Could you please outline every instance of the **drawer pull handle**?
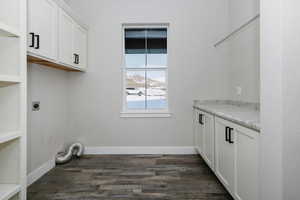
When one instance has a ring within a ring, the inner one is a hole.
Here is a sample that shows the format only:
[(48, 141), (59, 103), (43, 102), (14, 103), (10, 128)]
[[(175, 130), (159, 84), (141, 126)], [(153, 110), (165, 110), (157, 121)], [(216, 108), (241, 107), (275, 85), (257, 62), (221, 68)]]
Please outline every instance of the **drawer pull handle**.
[(232, 140), (232, 132), (234, 129), (233, 128), (229, 128), (229, 143), (232, 144), (235, 142)]
[(35, 49), (39, 49), (40, 47), (40, 35), (35, 35), (35, 36), (37, 40), (37, 47), (36, 45)]
[(204, 124), (203, 121), (203, 114), (199, 114), (199, 124), (203, 125)]
[(229, 142), (229, 131), (230, 127), (225, 127), (225, 141), (228, 142)]
[(31, 45), (28, 47), (34, 47), (35, 39), (35, 34), (32, 32), (28, 33), (31, 35)]

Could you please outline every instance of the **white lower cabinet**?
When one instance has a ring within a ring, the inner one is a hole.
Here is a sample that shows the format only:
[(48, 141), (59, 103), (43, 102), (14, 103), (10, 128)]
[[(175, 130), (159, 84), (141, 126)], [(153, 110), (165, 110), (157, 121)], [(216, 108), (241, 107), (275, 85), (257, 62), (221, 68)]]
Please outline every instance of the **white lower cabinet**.
[(194, 113), (195, 147), (228, 191), (236, 200), (258, 200), (258, 145), (259, 133), (255, 131), (225, 120), (195, 109)]
[(195, 148), (200, 155), (202, 155), (203, 147), (203, 142), (204, 144), (203, 137), (203, 130), (202, 119), (202, 115), (200, 111), (195, 109), (194, 112), (194, 142)]
[(257, 191), (258, 189), (258, 132), (245, 128), (241, 126), (219, 118), (215, 118), (216, 140), (216, 169), (216, 174), (220, 180), (236, 200), (258, 200), (258, 195)]
[(214, 167), (215, 161), (214, 163), (215, 157), (215, 150), (214, 152), (215, 144), (215, 140), (214, 121), (214, 116), (211, 115), (206, 113), (203, 113), (203, 121), (204, 125), (203, 138), (204, 143), (203, 146), (203, 157), (212, 170), (214, 170), (215, 166)]
[(235, 156), (235, 169), (236, 167), (235, 174), (235, 193), (236, 199), (241, 200), (258, 200), (258, 133), (254, 131), (244, 128), (245, 127), (236, 126), (234, 130), (236, 135)]
[(234, 191), (234, 167), (235, 163), (234, 158), (234, 146), (232, 142), (234, 142), (234, 133), (232, 132), (231, 136), (231, 140), (229, 140), (229, 132), (230, 130), (228, 125), (223, 120), (219, 120), (217, 117), (215, 121), (216, 139), (215, 157), (216, 163), (215, 172), (218, 177), (223, 184), (229, 191), (232, 195)]
[(212, 169), (214, 169), (214, 151), (215, 145), (214, 138), (215, 140), (214, 132), (215, 134), (214, 127), (214, 116), (211, 115), (205, 112), (195, 110), (195, 132), (195, 146), (198, 151), (202, 156), (203, 158), (210, 167)]

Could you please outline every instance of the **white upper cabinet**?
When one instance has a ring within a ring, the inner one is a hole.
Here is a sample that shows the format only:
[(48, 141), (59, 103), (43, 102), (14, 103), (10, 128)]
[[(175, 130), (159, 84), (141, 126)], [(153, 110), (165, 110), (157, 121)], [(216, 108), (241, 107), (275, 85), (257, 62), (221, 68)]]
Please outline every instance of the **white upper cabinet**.
[(73, 40), (74, 34), (74, 23), (72, 18), (65, 12), (61, 9), (60, 8), (59, 17), (59, 62), (63, 64), (70, 65), (75, 65), (75, 53), (73, 49), (74, 48), (73, 44), (74, 38)]
[(57, 20), (58, 6), (51, 0), (28, 0), (28, 43), (28, 51), (34, 55), (53, 60), (57, 60)]
[(59, 62), (63, 64), (71, 65), (75, 67), (83, 70), (86, 69), (87, 65), (87, 31), (79, 25), (65, 12), (61, 9), (60, 8), (59, 21)]
[(74, 17), (74, 13), (69, 6), (65, 4), (62, 0), (28, 0), (28, 53), (30, 62), (42, 63), (48, 66), (71, 71), (84, 71), (87, 67), (87, 51), (88, 31), (76, 21), (77, 17)]
[(85, 69), (87, 65), (87, 31), (80, 26), (76, 25), (74, 25), (74, 33), (73, 42), (75, 61), (75, 66), (82, 69)]

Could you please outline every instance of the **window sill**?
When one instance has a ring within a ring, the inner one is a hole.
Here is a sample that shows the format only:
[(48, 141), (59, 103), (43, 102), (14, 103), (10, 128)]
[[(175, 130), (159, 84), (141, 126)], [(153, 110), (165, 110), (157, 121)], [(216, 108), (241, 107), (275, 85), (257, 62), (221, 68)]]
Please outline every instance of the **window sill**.
[(167, 112), (121, 112), (120, 115), (121, 118), (169, 118), (171, 117), (171, 113)]

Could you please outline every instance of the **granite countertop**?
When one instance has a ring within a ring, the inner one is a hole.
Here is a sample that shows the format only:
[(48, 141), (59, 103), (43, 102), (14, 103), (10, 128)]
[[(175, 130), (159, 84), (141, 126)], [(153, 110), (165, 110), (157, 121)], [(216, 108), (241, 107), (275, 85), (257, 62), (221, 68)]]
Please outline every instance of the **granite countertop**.
[(194, 101), (194, 108), (198, 109), (229, 121), (233, 122), (250, 129), (260, 132), (260, 115), (259, 104), (255, 103), (249, 103), (227, 100), (207, 100), (203, 101), (197, 100), (198, 101)]

